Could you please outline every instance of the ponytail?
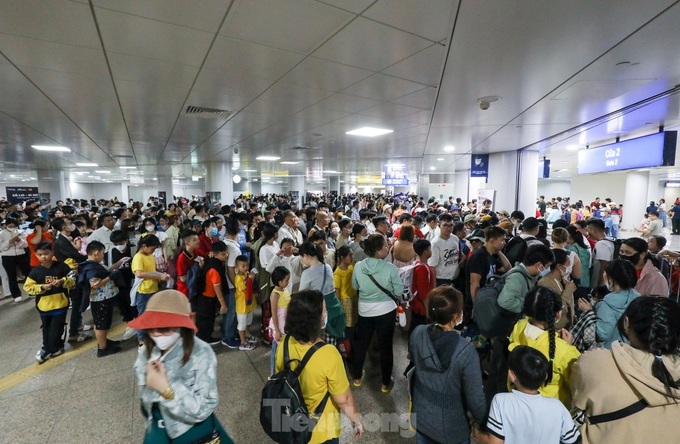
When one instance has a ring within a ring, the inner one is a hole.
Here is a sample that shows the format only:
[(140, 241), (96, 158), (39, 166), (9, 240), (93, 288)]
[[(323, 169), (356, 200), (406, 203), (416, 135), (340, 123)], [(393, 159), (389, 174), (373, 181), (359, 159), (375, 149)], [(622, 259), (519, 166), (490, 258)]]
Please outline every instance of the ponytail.
[(545, 383), (546, 385), (552, 381), (553, 375), (553, 367), (556, 350), (556, 343), (555, 318), (562, 308), (562, 304), (561, 297), (555, 292), (549, 288), (536, 286), (528, 292), (524, 300), (523, 310), (526, 315), (536, 321), (544, 323), (548, 334), (549, 344), (548, 359), (549, 365)]
[(303, 255), (312, 256), (316, 257), (320, 263), (325, 263), (324, 261), (323, 250), (318, 246), (311, 242), (307, 241), (300, 246), (298, 251), (299, 255)]
[(547, 326), (549, 341), (549, 357), (548, 355), (549, 366), (547, 374), (547, 378), (545, 383), (546, 387), (552, 380), (553, 376), (554, 360), (556, 348), (555, 327), (555, 316), (554, 307), (550, 304), (545, 304), (545, 322)]

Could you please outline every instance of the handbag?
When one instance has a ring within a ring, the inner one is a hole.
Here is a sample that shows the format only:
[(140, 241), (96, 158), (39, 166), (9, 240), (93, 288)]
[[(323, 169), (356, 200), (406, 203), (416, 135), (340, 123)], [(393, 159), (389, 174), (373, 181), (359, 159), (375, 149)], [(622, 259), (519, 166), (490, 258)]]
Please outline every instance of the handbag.
[[(334, 287), (333, 291), (327, 294), (324, 294), (324, 299), (328, 316), (326, 330), (330, 335), (336, 338), (343, 338), (345, 334), (345, 315), (344, 310), (337, 296)], [(321, 289), (322, 293), (325, 286), (327, 271), (324, 265), (324, 275)]]
[[(233, 444), (233, 441), (213, 413), (205, 420), (195, 424), (186, 432), (175, 439), (171, 439), (166, 432), (163, 418), (157, 403), (153, 403), (151, 412), (152, 418), (150, 425), (147, 429), (144, 440), (144, 444)], [(142, 412), (145, 417), (149, 417), (146, 411), (142, 406)]]

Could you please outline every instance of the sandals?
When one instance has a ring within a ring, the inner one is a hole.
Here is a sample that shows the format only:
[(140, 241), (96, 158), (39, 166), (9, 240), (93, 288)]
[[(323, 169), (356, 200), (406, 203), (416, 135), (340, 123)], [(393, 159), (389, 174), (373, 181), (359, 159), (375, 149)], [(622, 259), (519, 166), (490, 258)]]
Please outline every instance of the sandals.
[(361, 387), (363, 380), (365, 376), (365, 370), (362, 370), (362, 374), (361, 379), (357, 380), (356, 379), (353, 381), (353, 385), (356, 387)]

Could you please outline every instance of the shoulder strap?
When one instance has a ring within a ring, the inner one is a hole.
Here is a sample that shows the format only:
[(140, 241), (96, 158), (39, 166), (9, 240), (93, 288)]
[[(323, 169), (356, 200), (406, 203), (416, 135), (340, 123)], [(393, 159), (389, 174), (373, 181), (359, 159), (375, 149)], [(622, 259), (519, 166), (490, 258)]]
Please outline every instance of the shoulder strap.
[(588, 419), (589, 424), (593, 425), (617, 420), (625, 418), (643, 410), (649, 405), (644, 399), (642, 399), (626, 407), (616, 411), (609, 413), (598, 415), (590, 416)]
[(400, 305), (400, 304), (394, 294), (385, 289), (383, 286), (381, 286), (373, 276), (369, 274), (365, 274), (374, 284), (374, 285), (387, 295), (398, 305)]
[(323, 346), (327, 345), (324, 341), (319, 341), (312, 346), (305, 354), (303, 358), (300, 362), (295, 371), (295, 373), (299, 376), (302, 371), (307, 363), (311, 358), (313, 354)]

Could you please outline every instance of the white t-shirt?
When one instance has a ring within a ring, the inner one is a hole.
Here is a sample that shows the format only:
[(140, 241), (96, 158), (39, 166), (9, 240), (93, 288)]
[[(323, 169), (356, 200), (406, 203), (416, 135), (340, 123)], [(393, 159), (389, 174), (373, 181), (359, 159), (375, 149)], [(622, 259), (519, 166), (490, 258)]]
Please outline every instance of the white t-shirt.
[(447, 239), (443, 239), (440, 235), (432, 241), (432, 255), (427, 264), (436, 268), (436, 275), (438, 279), (454, 279), (458, 276), (459, 266), (459, 237), (452, 235)]
[(237, 241), (230, 239), (226, 239), (225, 243), (228, 249), (227, 267), (225, 271), (227, 277), (229, 290), (235, 288), (228, 274), (228, 267), (235, 267), (236, 263), (236, 258), (241, 255), (241, 250)]
[(594, 260), (598, 260), (611, 261), (613, 260), (615, 246), (613, 241), (609, 239), (600, 239), (596, 244), (594, 250)]
[(499, 393), (494, 396), (487, 421), (489, 431), (507, 444), (548, 443), (563, 443), (568, 444), (575, 443), (580, 435), (577, 425), (573, 421), (568, 411), (558, 399), (545, 397), (539, 394), (533, 395), (514, 390), (510, 393)]

